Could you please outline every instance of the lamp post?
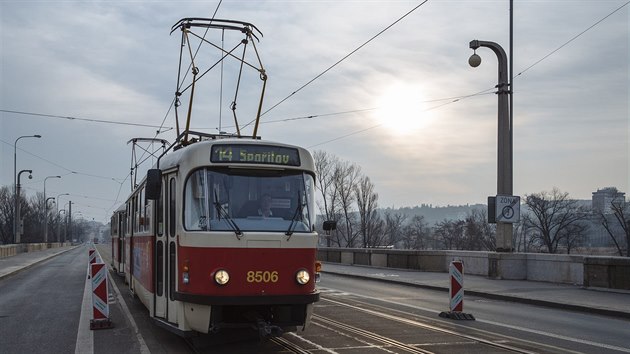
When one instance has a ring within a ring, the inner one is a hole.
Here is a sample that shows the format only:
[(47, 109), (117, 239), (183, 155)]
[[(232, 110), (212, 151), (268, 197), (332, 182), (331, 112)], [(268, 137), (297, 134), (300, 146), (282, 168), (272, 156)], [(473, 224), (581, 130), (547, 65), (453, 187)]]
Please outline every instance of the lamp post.
[(65, 244), (66, 236), (66, 228), (67, 220), (66, 222), (67, 214), (65, 209), (61, 209), (60, 211), (59, 209), (57, 213), (60, 218), (61, 211), (62, 212), (64, 212), (64, 234), (63, 241)]
[[(48, 201), (51, 200), (55, 203), (55, 197), (47, 197), (45, 201), (45, 211), (46, 223), (47, 223), (49, 214), (48, 213)], [(46, 226), (46, 231), (47, 229), (47, 225)]]
[[(498, 157), (497, 180), (497, 195), (503, 195), (512, 196), (513, 192), (512, 131), (512, 121), (509, 106), (509, 98), (511, 94), (508, 79), (508, 74), (507, 55), (501, 46), (494, 42), (474, 40), (469, 43), (470, 48), (476, 51), (480, 47), (485, 47), (489, 48), (497, 55), (498, 61), (498, 83), (497, 87), (498, 103)], [(512, 241), (513, 228), (511, 223), (498, 222), (496, 234), (496, 251), (501, 252), (512, 252), (513, 248)], [(480, 65), (481, 59), (475, 52), (469, 59), (469, 63), (472, 67), (476, 67)]]
[(21, 174), (25, 172), (29, 172), (29, 179), (32, 179), (32, 170), (21, 170), (18, 174), (16, 187), (15, 196), (17, 201), (15, 211), (15, 222), (14, 224), (15, 228), (15, 232), (14, 236), (15, 238), (14, 243), (19, 244), (21, 240), (20, 241), (21, 232), (21, 228), (19, 224), (21, 218), (20, 214), (21, 214), (20, 191), (20, 182)]
[(57, 212), (59, 211), (58, 207), (59, 203), (59, 200), (58, 200), (60, 196), (69, 195), (71, 194), (68, 193), (61, 193), (63, 194), (59, 194), (56, 198), (56, 206)]
[(17, 233), (17, 225), (18, 225), (16, 216), (18, 207), (18, 199), (16, 195), (17, 193), (17, 161), (16, 163), (17, 155), (17, 144), (20, 139), (25, 138), (33, 137), (34, 138), (41, 138), (41, 135), (35, 134), (37, 135), (31, 135), (21, 136), (16, 139), (14, 143), (14, 221), (13, 225), (14, 237), (18, 240)]
[(44, 209), (45, 213), (44, 218), (44, 243), (48, 243), (47, 232), (48, 217), (47, 210), (47, 206), (46, 191), (46, 183), (47, 179), (52, 178), (61, 178), (61, 176), (49, 176), (44, 179), (44, 198), (45, 202)]

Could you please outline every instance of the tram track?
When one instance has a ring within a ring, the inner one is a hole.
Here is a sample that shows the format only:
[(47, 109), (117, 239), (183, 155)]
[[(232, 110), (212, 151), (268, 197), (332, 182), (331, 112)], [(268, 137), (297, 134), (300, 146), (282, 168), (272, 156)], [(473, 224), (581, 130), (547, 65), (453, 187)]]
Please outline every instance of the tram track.
[(311, 352), (281, 337), (275, 337), (269, 340), (271, 341), (285, 349), (297, 354), (311, 354)]
[[(335, 305), (348, 308), (354, 311), (365, 313), (378, 318), (443, 334), (460, 338), (511, 353), (518, 353), (529, 354), (540, 353), (541, 346), (553, 353), (580, 353), (570, 351), (566, 349), (529, 341), (476, 329), (473, 329), (478, 332), (483, 332), (487, 335), (492, 335), (495, 339), (491, 340), (477, 335), (459, 333), (454, 330), (440, 327), (419, 321), (418, 318), (423, 316), (412, 315), (412, 318), (408, 318), (410, 314), (353, 299), (352, 301), (359, 305), (355, 305), (331, 299), (327, 297), (322, 297), (321, 301), (327, 302)], [(527, 347), (535, 348), (537, 350), (528, 349), (503, 343), (500, 341), (510, 341), (522, 343)], [(396, 316), (370, 308), (381, 308), (389, 312), (395, 312)], [(503, 339), (499, 341), (495, 338), (500, 337)], [(314, 318), (322, 317), (314, 314)], [(421, 353), (430, 353), (430, 351), (424, 351)], [(416, 346), (412, 348), (418, 349)]]
[(425, 350), (409, 345), (403, 343), (376, 333), (353, 326), (325, 317), (318, 315), (312, 315), (313, 324), (318, 324), (322, 326), (327, 326), (339, 329), (340, 330), (356, 334), (366, 338), (383, 344), (387, 346), (403, 350), (405, 352), (417, 354), (433, 354), (433, 352)]

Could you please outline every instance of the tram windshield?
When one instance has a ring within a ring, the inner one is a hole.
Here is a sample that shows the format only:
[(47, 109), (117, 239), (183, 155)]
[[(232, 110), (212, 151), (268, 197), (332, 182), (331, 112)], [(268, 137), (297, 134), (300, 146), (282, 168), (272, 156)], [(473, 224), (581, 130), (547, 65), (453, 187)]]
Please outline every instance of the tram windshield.
[(195, 171), (187, 179), (185, 188), (184, 225), (187, 231), (253, 231), (282, 232), (288, 234), (312, 231), (314, 223), (314, 178), (309, 174), (301, 171), (279, 170), (260, 170), (203, 168)]

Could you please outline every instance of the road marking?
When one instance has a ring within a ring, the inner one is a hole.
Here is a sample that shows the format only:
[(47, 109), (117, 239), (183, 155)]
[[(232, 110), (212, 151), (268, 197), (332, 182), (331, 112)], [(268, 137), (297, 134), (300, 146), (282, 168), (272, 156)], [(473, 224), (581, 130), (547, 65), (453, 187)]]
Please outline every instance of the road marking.
[(79, 324), (78, 328), (76, 345), (75, 348), (75, 354), (94, 354), (93, 339), (93, 332), (90, 328), (90, 320), (92, 309), (92, 295), (91, 282), (86, 277)]

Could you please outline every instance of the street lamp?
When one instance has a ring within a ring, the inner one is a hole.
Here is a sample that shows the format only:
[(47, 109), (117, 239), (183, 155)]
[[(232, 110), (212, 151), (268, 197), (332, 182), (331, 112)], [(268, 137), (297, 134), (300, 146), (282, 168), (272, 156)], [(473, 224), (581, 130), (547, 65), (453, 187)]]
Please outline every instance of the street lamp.
[[(469, 64), (473, 67), (479, 66), (481, 62), (481, 58), (476, 54), (476, 50), (480, 47), (486, 47), (494, 51), (498, 59), (498, 141), (497, 195), (512, 196), (513, 192), (512, 131), (512, 121), (509, 108), (509, 97), (511, 94), (508, 82), (508, 74), (507, 55), (501, 46), (494, 42), (474, 40), (468, 44), (475, 52), (469, 59)], [(513, 249), (512, 240), (513, 228), (511, 223), (497, 222), (497, 229), (496, 238), (497, 244), (495, 249), (499, 252), (511, 252)]]
[(56, 208), (58, 212), (58, 204), (59, 206), (58, 202), (59, 202), (58, 200), (60, 196), (69, 195), (71, 194), (68, 193), (61, 193), (63, 194), (59, 194), (56, 198)]
[(20, 182), (21, 174), (25, 172), (29, 172), (29, 179), (32, 179), (32, 170), (21, 170), (18, 174), (16, 187), (15, 196), (17, 201), (14, 215), (15, 221), (14, 226), (15, 224), (15, 232), (14, 236), (15, 238), (14, 243), (19, 244), (21, 240), (20, 241), (20, 236), (21, 232), (19, 224), (18, 224), (21, 218), (20, 214), (21, 214), (20, 191)]
[(64, 244), (66, 240), (67, 224), (67, 214), (65, 209), (61, 209), (60, 211), (59, 209), (57, 213), (58, 215), (59, 218), (61, 214), (61, 212), (64, 212), (64, 233), (63, 242)]
[(47, 179), (52, 178), (61, 178), (61, 176), (49, 176), (44, 179), (44, 198), (45, 202), (44, 209), (45, 213), (44, 218), (44, 243), (48, 243), (47, 232), (48, 215), (47, 212), (47, 206), (46, 191), (46, 183)]
[(35, 134), (37, 135), (31, 135), (21, 136), (16, 139), (14, 143), (14, 212), (14, 221), (13, 226), (14, 236), (17, 240), (17, 220), (15, 216), (17, 214), (18, 204), (18, 199), (16, 195), (17, 191), (17, 165), (16, 161), (17, 155), (17, 144), (20, 139), (25, 138), (33, 137), (34, 138), (41, 138), (41, 135)]

